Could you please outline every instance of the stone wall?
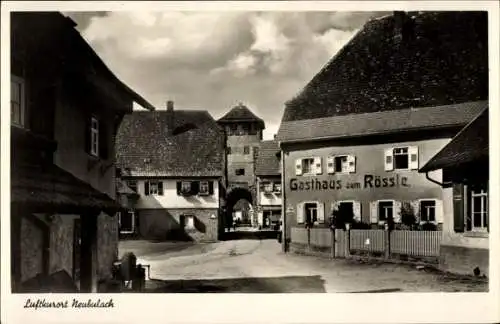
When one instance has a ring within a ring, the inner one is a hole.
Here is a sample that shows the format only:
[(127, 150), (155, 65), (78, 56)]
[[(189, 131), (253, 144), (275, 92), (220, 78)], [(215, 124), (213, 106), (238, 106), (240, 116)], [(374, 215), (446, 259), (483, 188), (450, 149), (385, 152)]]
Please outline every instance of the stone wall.
[(32, 222), (30, 220), (23, 217), (21, 221), (21, 283), (43, 272), (43, 231)]
[[(139, 235), (143, 238), (161, 240), (182, 240), (205, 241), (213, 241), (217, 240), (218, 232), (218, 209), (144, 209), (138, 211), (138, 227)], [(194, 216), (194, 228), (181, 228), (181, 215), (190, 215)], [(213, 214), (215, 218), (210, 218)]]
[(102, 213), (98, 216), (97, 225), (97, 239), (98, 249), (97, 256), (98, 262), (97, 269), (98, 279), (102, 279), (111, 278), (112, 263), (118, 259), (118, 219), (116, 216), (112, 216)]
[(72, 275), (73, 267), (73, 250), (74, 228), (74, 221), (80, 217), (77, 215), (53, 215), (53, 219), (50, 226), (50, 268), (49, 272), (53, 273), (60, 270), (66, 270), (70, 276)]

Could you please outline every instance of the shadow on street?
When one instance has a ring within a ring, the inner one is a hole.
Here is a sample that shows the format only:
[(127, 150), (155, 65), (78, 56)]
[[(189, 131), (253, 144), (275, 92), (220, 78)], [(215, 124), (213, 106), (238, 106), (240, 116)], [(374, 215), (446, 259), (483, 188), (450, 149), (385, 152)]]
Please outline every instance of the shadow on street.
[(278, 231), (264, 230), (258, 231), (254, 231), (236, 230), (238, 231), (226, 232), (222, 235), (221, 240), (225, 241), (230, 240), (242, 240), (247, 239), (254, 240), (273, 239), (277, 240)]
[(293, 293), (326, 293), (324, 286), (324, 280), (319, 276), (287, 276), (283, 277), (260, 277), (217, 279), (179, 280), (163, 280), (153, 279), (149, 281), (146, 287), (146, 293)]

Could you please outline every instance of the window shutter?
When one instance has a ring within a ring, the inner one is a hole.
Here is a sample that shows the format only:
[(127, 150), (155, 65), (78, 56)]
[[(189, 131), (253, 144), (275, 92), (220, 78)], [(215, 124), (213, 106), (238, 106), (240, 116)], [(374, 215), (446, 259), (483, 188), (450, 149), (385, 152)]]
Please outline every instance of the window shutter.
[(178, 196), (181, 195), (182, 182), (181, 181), (177, 181), (176, 184), (177, 194)]
[(98, 125), (99, 129), (98, 137), (99, 145), (99, 156), (101, 159), (105, 159), (105, 160), (109, 158), (108, 149), (108, 143), (107, 128), (105, 124), (105, 123), (100, 120)]
[(361, 203), (359, 201), (355, 201), (354, 203), (353, 201), (353, 208), (354, 220), (358, 222), (361, 222), (362, 219), (361, 214)]
[(212, 181), (208, 181), (209, 191), (209, 195), (213, 195), (214, 193), (214, 182)]
[(394, 223), (401, 223), (401, 213), (402, 205), (401, 201), (394, 201), (393, 210), (393, 217)]
[(465, 225), (464, 218), (464, 186), (461, 184), (453, 184), (453, 204), (454, 222), (453, 226), (455, 232), (464, 232)]
[(163, 181), (158, 181), (158, 193), (159, 195), (163, 195)]
[(324, 212), (325, 207), (324, 203), (319, 203), (318, 201), (317, 206), (317, 219), (319, 224), (323, 224), (325, 219)]
[(356, 171), (356, 157), (352, 155), (348, 155), (347, 157), (348, 167), (348, 172), (351, 173), (355, 173)]
[(418, 147), (419, 146), (410, 146), (408, 150), (409, 151), (409, 155), (408, 157), (409, 159), (408, 164), (410, 169), (413, 170), (418, 170), (419, 166)]
[(295, 175), (302, 175), (302, 159), (297, 159), (295, 162)]
[(393, 154), (393, 149), (391, 148), (389, 149), (385, 149), (384, 154), (384, 165), (385, 171), (391, 171), (394, 169)]
[(370, 222), (373, 223), (377, 223), (378, 221), (378, 203), (377, 201), (374, 201), (370, 202)]
[(299, 203), (298, 205), (297, 203), (297, 224), (303, 224), (304, 222), (304, 205), (303, 203)]
[(421, 219), (420, 214), (420, 204), (419, 200), (414, 200), (409, 202), (413, 210), (416, 220), (417, 223), (419, 223)]
[(443, 223), (444, 219), (444, 213), (442, 200), (436, 199), (435, 202), (435, 212), (436, 222), (439, 223)]
[(322, 161), (321, 157), (314, 157), (314, 162), (315, 174), (322, 174)]
[(333, 156), (328, 156), (327, 159), (327, 173), (330, 174), (334, 174), (335, 172), (335, 160)]
[(84, 149), (86, 153), (90, 154), (91, 150), (91, 116), (89, 115), (87, 115), (85, 119), (85, 123), (84, 128), (85, 126), (84, 133), (84, 137), (85, 141), (84, 145), (85, 145)]
[(149, 181), (146, 180), (144, 183), (144, 191), (146, 196), (150, 195), (149, 194)]

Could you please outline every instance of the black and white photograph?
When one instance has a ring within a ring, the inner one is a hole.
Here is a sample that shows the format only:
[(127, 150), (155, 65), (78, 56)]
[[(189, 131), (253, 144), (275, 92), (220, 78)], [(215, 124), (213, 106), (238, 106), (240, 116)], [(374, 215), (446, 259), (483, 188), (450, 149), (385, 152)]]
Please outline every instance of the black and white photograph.
[[(413, 293), (436, 293), (442, 296), (486, 296), (497, 289), (498, 263), (491, 255), (498, 225), (498, 165), (492, 145), (499, 99), (490, 77), (494, 71), (497, 83), (498, 66), (493, 66), (491, 39), (499, 36), (492, 28), (492, 8), (465, 9), (425, 6), (359, 6), (343, 10), (332, 1), (318, 11), (312, 6), (282, 10), (287, 3), (229, 10), (223, 2), (206, 10), (186, 0), (179, 8), (150, 5), (106, 9), (103, 2), (82, 2), (74, 9), (68, 5), (46, 9), (29, 1), (17, 10), (13, 0), (7, 8), (2, 5), (2, 49), (2, 294), (19, 299), (19, 311), (28, 309), (34, 318), (44, 310), (95, 308), (91, 312), (127, 312), (121, 298), (128, 295), (147, 304), (155, 298), (186, 298), (190, 296), (240, 296), (238, 312), (273, 312), (273, 303), (252, 304), (252, 296), (318, 294), (325, 296), (367, 296), (365, 300), (426, 296)], [(279, 306), (280, 310), (305, 306), (300, 304)], [(313, 303), (302, 311), (315, 313)], [(239, 315), (243, 321), (258, 314)], [(457, 306), (442, 305), (452, 311)]]

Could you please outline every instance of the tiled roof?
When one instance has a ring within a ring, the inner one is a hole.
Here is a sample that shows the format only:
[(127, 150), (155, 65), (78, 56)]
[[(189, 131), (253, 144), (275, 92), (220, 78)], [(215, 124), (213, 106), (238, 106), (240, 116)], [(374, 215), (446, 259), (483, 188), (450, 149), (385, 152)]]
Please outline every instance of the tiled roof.
[(296, 97), (287, 103), (282, 122), (298, 120), (321, 118), (341, 115), (403, 109), (415, 107), (430, 107), (488, 99), (488, 33), (487, 12), (469, 12), (463, 11), (443, 12), (426, 12), (407, 17), (401, 34), (396, 33), (396, 19), (393, 15), (370, 21), (325, 66), (305, 87)]
[(70, 173), (53, 164), (48, 165), (17, 165), (12, 167), (11, 180), (11, 202), (19, 204), (28, 204), (47, 209), (53, 212), (70, 213), (75, 210), (84, 208), (115, 211), (121, 208), (118, 203), (106, 194), (99, 191), (94, 188), (89, 184), (77, 178)]
[(418, 108), (387, 111), (359, 114), (354, 114), (323, 118), (300, 120), (281, 123), (276, 139), (282, 142), (293, 141), (303, 141), (319, 139), (329, 139), (371, 135), (413, 130), (450, 126), (464, 126), (469, 122), (488, 105), (488, 101), (481, 101), (461, 104), (433, 107)]
[(280, 150), (278, 142), (274, 140), (269, 141), (261, 141), (257, 157), (255, 171), (255, 175), (280, 175), (280, 165), (279, 154)]
[(174, 110), (173, 121), (173, 135), (169, 135), (167, 111), (137, 112), (125, 116), (118, 130), (116, 145), (117, 155), (117, 165), (122, 171), (122, 175), (139, 176), (157, 176), (172, 177), (195, 176), (214, 176), (218, 177), (223, 175), (224, 157), (224, 136), (222, 131), (215, 121), (207, 111), (191, 110)]
[(119, 194), (132, 195), (136, 194), (122, 179), (118, 178), (117, 177), (115, 182), (116, 184), (116, 192)]
[(221, 118), (217, 121), (221, 123), (244, 122), (256, 122), (261, 123), (262, 127), (264, 127), (264, 121), (260, 118), (255, 115), (250, 109), (242, 104), (241, 104), (234, 107)]
[(427, 172), (452, 166), (456, 166), (489, 157), (489, 128), (488, 109), (486, 109), (472, 121), (461, 131), (439, 152), (425, 165), (418, 171), (422, 172)]

